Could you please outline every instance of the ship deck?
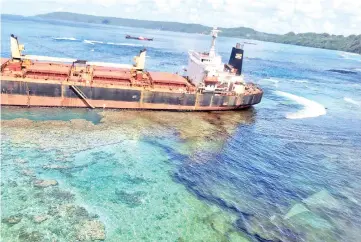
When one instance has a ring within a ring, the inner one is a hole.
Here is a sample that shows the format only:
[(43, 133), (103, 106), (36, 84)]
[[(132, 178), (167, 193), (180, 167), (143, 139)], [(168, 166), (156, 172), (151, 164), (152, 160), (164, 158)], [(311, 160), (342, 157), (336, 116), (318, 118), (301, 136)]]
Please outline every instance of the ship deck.
[(17, 62), (6, 59), (1, 59), (1, 101), (1, 105), (23, 106), (70, 107), (132, 109), (166, 110), (189, 111), (206, 111), (243, 109), (260, 102), (263, 93), (261, 89), (252, 84), (246, 84), (244, 94), (238, 94), (234, 92), (211, 93), (203, 92), (201, 88), (197, 88), (185, 78), (179, 75), (165, 72), (141, 71), (130, 69), (110, 67), (77, 63), (70, 64), (66, 63), (30, 61)]
[[(184, 93), (193, 94), (197, 92), (197, 88), (185, 78), (179, 75), (165, 72), (143, 71), (139, 71), (132, 69), (92, 65), (88, 65), (81, 62), (73, 64), (56, 62), (30, 61), (28, 60), (16, 62), (6, 58), (1, 58), (1, 73), (2, 79), (12, 80), (16, 81), (42, 83), (55, 84), (61, 84), (66, 83), (69, 85), (124, 89), (141, 90), (175, 93)], [(244, 95), (261, 94), (262, 90), (253, 84), (246, 84)], [(223, 93), (224, 95), (233, 96), (237, 94), (233, 93)]]
[(28, 81), (52, 83), (67, 82), (80, 85), (109, 86), (118, 88), (147, 89), (186, 93), (195, 92), (196, 87), (185, 78), (179, 75), (165, 72), (158, 72), (138, 71), (134, 69), (129, 69), (72, 63), (74, 64), (52, 62), (32, 61), (13, 62), (5, 58), (1, 58), (1, 75), (7, 77), (7, 79), (14, 79)]

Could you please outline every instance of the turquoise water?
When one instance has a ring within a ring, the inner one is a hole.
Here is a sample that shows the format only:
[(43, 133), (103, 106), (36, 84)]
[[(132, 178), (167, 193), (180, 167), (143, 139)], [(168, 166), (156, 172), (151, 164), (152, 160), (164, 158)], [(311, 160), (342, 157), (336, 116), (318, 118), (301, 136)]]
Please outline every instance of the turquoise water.
[[(195, 240), (212, 241), (224, 240), (227, 232), (231, 236), (241, 238), (241, 234), (231, 225), (236, 219), (235, 215), (226, 212), (213, 204), (201, 201), (191, 194), (184, 185), (175, 181), (174, 172), (184, 157), (189, 157), (193, 155), (192, 149), (212, 146), (219, 149), (220, 141), (209, 142), (206, 137), (188, 137), (194, 128), (206, 131), (208, 136), (217, 131), (214, 126), (204, 119), (212, 118), (217, 119), (213, 114), (196, 114), (196, 120), (191, 113), (180, 114), (183, 120), (192, 120), (198, 122), (188, 128), (188, 123), (180, 120), (176, 127), (167, 126), (173, 122), (174, 113), (124, 112), (101, 113), (105, 118), (97, 125), (83, 119), (71, 122), (61, 121), (33, 121), (20, 119), (2, 122), (2, 155), (3, 207), (2, 216), (6, 218), (21, 211), (22, 222), (11, 226), (3, 226), (2, 234), (8, 241), (23, 240), (36, 230), (42, 239), (47, 240), (71, 241), (78, 238), (83, 221), (98, 220), (104, 224), (108, 241), (141, 241), (178, 240), (191, 241)], [(57, 180), (58, 185), (41, 188), (34, 187), (34, 180)], [(230, 117), (237, 119), (237, 123), (250, 122), (244, 114), (228, 113)], [(39, 224), (34, 221), (34, 216), (44, 214), (51, 217)], [(178, 153), (167, 151), (167, 147), (178, 147)], [(24, 234), (20, 239), (19, 231)]]
[(95, 124), (99, 123), (101, 119), (101, 115), (99, 115), (98, 111), (91, 110), (85, 109), (77, 109), (79, 110), (60, 108), (49, 108), (35, 107), (30, 109), (21, 107), (8, 107), (6, 106), (2, 108), (1, 120), (27, 119), (37, 121), (54, 120), (69, 121), (75, 119), (82, 119), (90, 121)]
[[(245, 74), (246, 78), (260, 84), (266, 92), (262, 103), (248, 110), (237, 112), (192, 113), (33, 108), (2, 108), (1, 119), (1, 241), (89, 241), (94, 240), (117, 241), (358, 241), (360, 237), (361, 185), (361, 111), (360, 56), (340, 52), (260, 42), (256, 45), (246, 46)], [(27, 53), (64, 56), (55, 50), (65, 50), (69, 57), (76, 55), (81, 59), (129, 62), (142, 45), (147, 45), (147, 67), (154, 70), (179, 71), (187, 62), (187, 49), (206, 49), (210, 44), (207, 36), (83, 24), (77, 25), (62, 22), (30, 20), (2, 19), (2, 56), (8, 56), (8, 34), (13, 33), (19, 35), (20, 42), (25, 42)], [(226, 61), (233, 43), (240, 40), (230, 38), (219, 38), (218, 50)], [(151, 44), (124, 39), (125, 34), (150, 36), (156, 38)], [(352, 71), (348, 74), (331, 71), (331, 69)], [(103, 42), (89, 44), (89, 40)], [(36, 33), (25, 26), (37, 29)], [(44, 48), (37, 47), (41, 41)]]

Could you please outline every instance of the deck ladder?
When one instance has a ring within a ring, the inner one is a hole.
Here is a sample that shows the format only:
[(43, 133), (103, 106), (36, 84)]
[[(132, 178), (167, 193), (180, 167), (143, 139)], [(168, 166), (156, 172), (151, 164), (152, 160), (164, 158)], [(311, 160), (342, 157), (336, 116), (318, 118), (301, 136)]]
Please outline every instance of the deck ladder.
[(70, 87), (74, 90), (76, 94), (78, 94), (81, 99), (91, 108), (94, 109), (95, 107), (88, 101), (86, 96), (85, 95), (78, 87), (74, 85), (70, 85)]

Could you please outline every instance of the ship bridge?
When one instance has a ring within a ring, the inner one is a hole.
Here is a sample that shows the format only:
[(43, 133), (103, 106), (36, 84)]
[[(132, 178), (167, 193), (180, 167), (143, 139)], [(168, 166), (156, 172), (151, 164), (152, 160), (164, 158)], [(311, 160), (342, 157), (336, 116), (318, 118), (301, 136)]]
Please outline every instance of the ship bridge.
[[(241, 74), (241, 68), (242, 64), (234, 61), (233, 59), (238, 58), (242, 62), (243, 60), (243, 51), (240, 47), (240, 45), (233, 49), (229, 65), (222, 63), (222, 59), (220, 55), (217, 54), (215, 46), (218, 35), (219, 30), (215, 27), (211, 32), (212, 40), (211, 47), (209, 52), (202, 52), (190, 51), (188, 52), (189, 56), (187, 72), (187, 76), (190, 81), (197, 86), (202, 89), (206, 91), (216, 91), (216, 90), (229, 92), (232, 91), (242, 92), (244, 84), (243, 77)], [(242, 53), (240, 56), (237, 50), (242, 51)], [(238, 55), (233, 56), (234, 50)], [(236, 63), (236, 66), (233, 64)]]

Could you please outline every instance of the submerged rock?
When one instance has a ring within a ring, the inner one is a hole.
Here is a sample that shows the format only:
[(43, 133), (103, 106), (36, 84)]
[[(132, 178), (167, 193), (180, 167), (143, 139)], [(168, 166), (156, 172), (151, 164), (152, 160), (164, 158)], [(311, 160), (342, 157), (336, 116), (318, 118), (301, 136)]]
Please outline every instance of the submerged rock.
[(22, 174), (26, 176), (34, 177), (35, 175), (34, 171), (27, 169), (28, 170), (24, 170), (23, 169)]
[(55, 180), (35, 180), (34, 182), (34, 186), (37, 187), (44, 188), (46, 187), (58, 185), (58, 182)]
[(46, 214), (42, 215), (36, 215), (33, 217), (33, 221), (36, 223), (40, 223), (50, 218), (50, 216)]
[(27, 161), (23, 159), (20, 159), (20, 158), (13, 161), (18, 164), (23, 164), (27, 163)]
[(20, 241), (33, 242), (43, 241), (44, 236), (39, 232), (37, 231), (27, 232), (25, 231), (21, 231), (19, 234), (19, 239)]
[(70, 217), (80, 218), (85, 219), (89, 218), (89, 214), (87, 210), (83, 207), (76, 206), (74, 205), (69, 205), (71, 206), (67, 206), (65, 211), (66, 211), (67, 216)]
[(90, 214), (89, 213), (84, 207), (82, 207), (72, 204), (62, 204), (62, 205), (55, 207), (49, 207), (48, 214), (53, 216), (57, 216), (68, 219), (76, 223), (80, 221), (91, 220), (93, 219), (91, 218), (95, 218), (95, 216)]
[[(299, 204), (294, 205), (284, 217), (283, 216), (284, 220), (276, 223), (278, 228), (281, 232), (281, 236), (282, 235), (286, 236), (287, 241), (298, 241), (300, 237), (304, 241), (336, 241), (332, 238), (333, 234), (333, 225), (325, 219), (316, 213), (312, 211), (302, 203), (297, 203)], [(285, 239), (280, 239), (283, 241)]]
[(11, 225), (19, 223), (22, 219), (22, 215), (18, 214), (19, 215), (13, 215), (6, 218), (3, 218), (2, 221), (4, 223), (11, 224)]
[[(269, 220), (252, 215), (243, 221), (244, 222), (240, 222), (241, 219), (238, 219), (236, 223), (239, 230), (237, 232), (243, 232), (247, 233), (247, 237), (252, 241), (296, 241), (293, 238), (296, 236), (283, 234), (280, 227), (282, 224), (278, 222), (279, 218), (277, 216), (273, 218), (273, 221)], [(243, 226), (241, 223), (244, 223)]]
[(44, 164), (43, 169), (55, 169), (59, 170), (63, 169), (67, 169), (70, 167), (64, 166), (53, 164), (49, 164), (51, 165), (45, 165)]
[(323, 191), (318, 192), (303, 200), (303, 202), (309, 206), (310, 208), (312, 207), (317, 208), (319, 207), (333, 209), (340, 209), (341, 207), (340, 203), (326, 190), (321, 190)]
[(55, 216), (59, 214), (60, 207), (57, 205), (50, 205), (48, 209), (48, 210), (47, 214), (51, 216)]
[(298, 203), (299, 204), (294, 205), (288, 212), (284, 217), (284, 219), (288, 219), (294, 216), (305, 212), (307, 212), (311, 211), (302, 204)]
[(22, 194), (20, 194), (19, 197), (20, 200), (23, 201), (27, 201), (28, 197), (26, 195)]
[(54, 188), (49, 194), (49, 195), (57, 200), (61, 201), (62, 202), (66, 202), (73, 201), (75, 199), (75, 195), (73, 193), (66, 191), (61, 190), (57, 188)]
[(211, 228), (221, 234), (226, 234), (228, 230), (229, 231), (233, 229), (233, 227), (230, 223), (230, 218), (221, 213), (215, 213), (210, 216), (206, 218), (205, 217), (205, 222), (210, 224)]
[[(333, 225), (329, 222), (315, 213), (310, 212), (308, 213), (304, 213), (300, 214), (292, 219), (292, 224), (296, 226), (296, 227), (301, 226), (298, 228), (303, 228), (309, 231), (309, 234), (316, 235), (321, 235), (323, 232), (325, 236), (327, 234), (331, 235), (330, 232), (333, 228)], [(327, 240), (325, 241), (329, 241), (331, 240)]]
[(18, 185), (16, 181), (9, 181), (8, 185), (11, 187), (17, 187)]
[(116, 190), (115, 193), (117, 197), (117, 200), (115, 200), (116, 202), (119, 201), (126, 204), (131, 207), (133, 207), (140, 206), (144, 201), (143, 197), (147, 194), (146, 193), (141, 191), (132, 192), (128, 192), (121, 190)]
[(236, 242), (250, 242), (250, 240), (249, 240), (247, 235), (243, 234), (240, 232), (233, 231), (228, 234), (229, 241)]
[(82, 223), (78, 229), (77, 238), (77, 239), (81, 241), (96, 240), (105, 240), (106, 236), (105, 231), (105, 227), (100, 221), (94, 220), (87, 220)]

